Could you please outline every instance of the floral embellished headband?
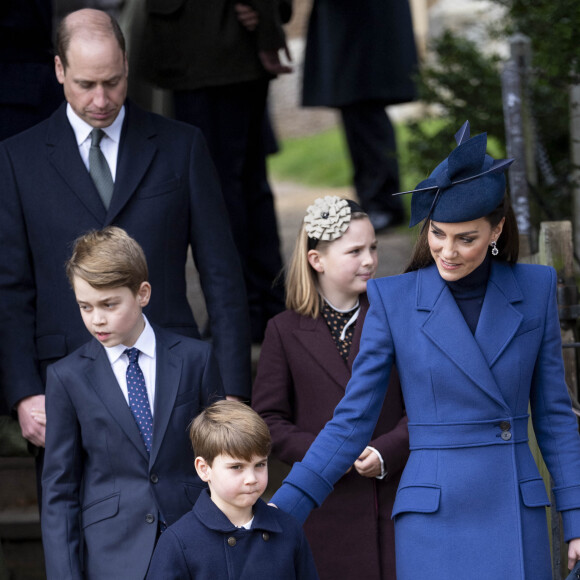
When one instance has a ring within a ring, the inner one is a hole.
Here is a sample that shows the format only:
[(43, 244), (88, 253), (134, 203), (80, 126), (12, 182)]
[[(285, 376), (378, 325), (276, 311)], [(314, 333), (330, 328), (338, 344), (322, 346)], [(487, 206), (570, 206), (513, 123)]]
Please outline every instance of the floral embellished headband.
[(349, 226), (351, 218), (351, 210), (348, 201), (337, 196), (324, 196), (326, 197), (316, 199), (314, 203), (307, 208), (307, 213), (304, 219), (305, 228), (308, 238), (315, 240), (333, 241), (339, 238), (345, 233)]

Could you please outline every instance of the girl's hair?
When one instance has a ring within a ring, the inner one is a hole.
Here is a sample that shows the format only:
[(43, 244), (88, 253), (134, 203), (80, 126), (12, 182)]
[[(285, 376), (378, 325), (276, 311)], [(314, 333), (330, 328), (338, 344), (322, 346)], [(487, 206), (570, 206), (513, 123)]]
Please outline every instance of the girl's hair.
[[(519, 234), (516, 219), (507, 194), (506, 194), (500, 204), (489, 214), (485, 218), (490, 224), (492, 228), (496, 227), (505, 216), (505, 222), (500, 236), (497, 241), (498, 256), (494, 256), (494, 260), (501, 260), (513, 264), (517, 262), (519, 251)], [(426, 267), (434, 262), (428, 243), (428, 227), (424, 227), (419, 235), (415, 244), (411, 258), (404, 272), (411, 272)]]
[[(320, 312), (320, 297), (318, 291), (317, 274), (308, 261), (308, 251), (315, 248), (321, 252), (325, 251), (332, 241), (314, 240), (308, 238), (305, 227), (304, 222), (300, 229), (289, 265), (286, 278), (286, 308), (295, 311), (299, 314), (316, 318)], [(356, 202), (346, 199), (351, 210), (351, 220), (367, 218), (369, 217)]]

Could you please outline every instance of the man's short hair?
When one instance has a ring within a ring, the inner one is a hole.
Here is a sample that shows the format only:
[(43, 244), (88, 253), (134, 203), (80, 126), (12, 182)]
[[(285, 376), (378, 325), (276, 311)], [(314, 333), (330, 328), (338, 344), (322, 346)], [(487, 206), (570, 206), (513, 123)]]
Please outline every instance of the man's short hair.
[[(108, 13), (102, 11), (103, 19), (94, 19), (90, 24), (82, 25), (82, 30), (91, 32), (105, 36), (113, 36), (115, 39), (124, 56), (126, 53), (126, 42), (121, 28), (117, 21)], [(66, 15), (61, 21), (57, 29), (56, 36), (56, 53), (60, 59), (64, 70), (68, 67), (67, 54), (72, 38), (77, 31), (81, 30), (81, 25), (70, 25)]]
[(74, 243), (72, 255), (66, 264), (66, 273), (72, 287), (75, 277), (81, 278), (94, 288), (101, 289), (127, 287), (136, 295), (142, 283), (148, 280), (148, 269), (145, 255), (141, 246), (122, 229), (115, 226), (109, 226), (101, 230), (91, 231), (80, 237)]
[(268, 457), (271, 447), (271, 438), (267, 425), (257, 413), (244, 403), (233, 401), (221, 400), (212, 404), (195, 418), (190, 428), (190, 439), (196, 456), (202, 457), (210, 466), (217, 455), (225, 454), (235, 459), (251, 461), (253, 457)]

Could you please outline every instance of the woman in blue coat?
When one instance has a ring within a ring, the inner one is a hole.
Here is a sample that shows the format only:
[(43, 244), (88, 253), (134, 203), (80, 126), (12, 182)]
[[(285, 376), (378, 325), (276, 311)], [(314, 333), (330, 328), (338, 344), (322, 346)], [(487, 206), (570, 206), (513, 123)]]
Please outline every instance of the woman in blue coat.
[(335, 481), (351, 466), (371, 436), (385, 393), (392, 364), (398, 368), (409, 422), (410, 457), (402, 476), (393, 510), (398, 580), (407, 580), (428, 572), (430, 579), (473, 578), (488, 580), (499, 578), (544, 580), (552, 578), (545, 508), (550, 502), (528, 445), (528, 408), (530, 404), (535, 433), (554, 482), (555, 507), (562, 513), (565, 537), (569, 544), (569, 566), (580, 558), (580, 437), (564, 380), (554, 269), (517, 263), (518, 243), (517, 225), (505, 193), (504, 171), (511, 161), (495, 161), (486, 154), (486, 134), (469, 139), (468, 123), (456, 135), (458, 146), (413, 193), (411, 225), (425, 221), (407, 274), (368, 282), (367, 290), (371, 305), (365, 321), (360, 349), (344, 399), (301, 463), (297, 463), (271, 502), (303, 520), (329, 494)]

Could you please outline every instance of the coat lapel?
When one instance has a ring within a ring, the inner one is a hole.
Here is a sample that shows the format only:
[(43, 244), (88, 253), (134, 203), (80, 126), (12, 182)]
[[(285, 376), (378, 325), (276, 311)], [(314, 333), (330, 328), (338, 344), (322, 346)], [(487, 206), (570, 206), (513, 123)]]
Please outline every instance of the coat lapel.
[(444, 355), (450, 359), (467, 377), (502, 407), (507, 410), (507, 405), (494, 378), (487, 360), (478, 343), (472, 334), (444, 280), (440, 276), (435, 265), (419, 271), (417, 282), (417, 310), (431, 311), (421, 329), (424, 333)]
[(106, 216), (106, 225), (111, 224), (120, 213), (136, 190), (148, 169), (157, 151), (155, 140), (156, 131), (149, 116), (130, 102), (125, 102), (126, 111), (119, 148), (117, 169), (112, 200)]
[(122, 393), (112, 369), (108, 358), (104, 350), (95, 340), (88, 343), (85, 356), (94, 361), (87, 372), (87, 379), (111, 415), (147, 462), (149, 462), (149, 457), (130, 409)]
[(169, 343), (166, 335), (155, 327), (156, 341), (156, 375), (153, 432), (153, 438), (151, 452), (151, 465), (155, 462), (170, 419), (179, 387), (182, 370), (183, 360), (170, 349), (181, 341), (179, 337), (171, 337)]
[(515, 335), (523, 319), (522, 314), (515, 309), (511, 304), (522, 300), (523, 296), (515, 278), (512, 269), (506, 263), (492, 262), (490, 277), (475, 336), (490, 368), (508, 346)]
[(364, 320), (369, 307), (369, 301), (366, 293), (360, 295), (360, 309), (359, 316), (356, 322), (354, 330), (351, 348), (348, 359), (348, 365), (349, 373), (352, 374), (352, 368), (356, 357), (360, 349), (360, 344)]
[(300, 327), (294, 331), (294, 335), (316, 364), (322, 368), (331, 378), (335, 382), (344, 389), (346, 386), (350, 377), (350, 371), (347, 365), (341, 356), (333, 340), (329, 329), (322, 315), (315, 319), (304, 316), (300, 318)]
[(96, 219), (99, 223), (103, 223), (106, 215), (106, 211), (98, 193), (80, 155), (74, 134), (66, 115), (66, 103), (64, 103), (50, 119), (46, 142), (49, 161), (67, 184), (71, 190), (80, 200), (87, 209)]

